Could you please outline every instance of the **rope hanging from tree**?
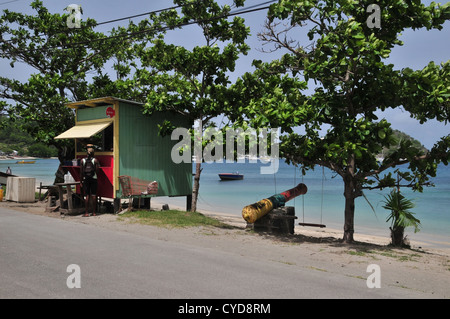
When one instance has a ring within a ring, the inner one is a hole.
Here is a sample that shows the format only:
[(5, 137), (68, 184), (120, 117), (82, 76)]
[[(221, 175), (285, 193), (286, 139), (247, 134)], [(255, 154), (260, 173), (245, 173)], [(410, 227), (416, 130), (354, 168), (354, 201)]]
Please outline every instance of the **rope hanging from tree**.
[[(324, 190), (324, 183), (325, 177), (324, 168), (322, 165), (322, 184), (321, 203), (320, 220), (320, 224), (310, 223), (305, 223), (305, 197), (302, 197), (302, 223), (299, 223), (300, 226), (309, 227), (317, 227), (324, 228), (327, 226), (323, 224), (323, 210)], [(302, 183), (304, 183), (304, 174), (302, 169)], [(295, 173), (295, 177), (296, 179), (296, 175)]]

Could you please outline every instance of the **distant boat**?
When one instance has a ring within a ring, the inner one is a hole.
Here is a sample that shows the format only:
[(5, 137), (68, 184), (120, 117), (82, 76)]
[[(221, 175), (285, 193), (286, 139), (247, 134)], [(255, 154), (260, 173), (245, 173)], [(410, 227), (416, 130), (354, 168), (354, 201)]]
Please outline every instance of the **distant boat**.
[(244, 175), (237, 173), (221, 173), (219, 174), (218, 174), (221, 180), (242, 180), (244, 177)]
[(33, 164), (37, 161), (27, 161), (23, 160), (21, 161), (17, 161), (16, 164)]

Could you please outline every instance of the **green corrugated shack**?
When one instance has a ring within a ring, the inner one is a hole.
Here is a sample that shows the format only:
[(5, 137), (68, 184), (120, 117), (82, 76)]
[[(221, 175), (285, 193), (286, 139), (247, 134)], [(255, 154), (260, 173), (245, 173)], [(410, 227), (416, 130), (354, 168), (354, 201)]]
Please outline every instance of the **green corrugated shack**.
[(158, 192), (153, 195), (144, 195), (144, 197), (157, 196), (187, 196), (187, 209), (190, 205), (192, 190), (192, 163), (174, 163), (171, 158), (172, 149), (178, 141), (172, 141), (170, 136), (160, 136), (158, 125), (168, 120), (177, 127), (190, 127), (190, 123), (181, 115), (170, 112), (158, 112), (151, 115), (144, 115), (141, 103), (110, 97), (95, 99), (71, 103), (67, 105), (76, 111), (76, 118), (74, 127), (56, 137), (56, 139), (75, 139), (76, 157), (72, 162), (65, 165), (77, 182), (80, 178), (80, 159), (86, 156), (86, 144), (94, 144), (96, 150), (95, 157), (100, 161), (100, 170), (98, 176), (98, 196), (115, 199), (116, 205), (123, 196), (123, 191), (119, 177), (124, 176), (129, 176), (134, 180), (158, 183)]

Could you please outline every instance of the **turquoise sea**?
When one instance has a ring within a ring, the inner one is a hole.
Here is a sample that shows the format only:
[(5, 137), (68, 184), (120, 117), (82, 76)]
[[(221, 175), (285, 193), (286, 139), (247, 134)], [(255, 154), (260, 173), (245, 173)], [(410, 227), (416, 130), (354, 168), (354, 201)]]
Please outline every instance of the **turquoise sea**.
[[(256, 163), (204, 163), (200, 181), (199, 210), (206, 210), (241, 216), (242, 208), (274, 194), (282, 192), (295, 186), (301, 182), (307, 185), (308, 191), (306, 195), (297, 197), (286, 204), (295, 207), (298, 222), (304, 221), (308, 223), (322, 223), (333, 229), (342, 229), (344, 217), (343, 181), (340, 177), (334, 175), (332, 171), (318, 167), (313, 171), (308, 171), (304, 177), (299, 169), (280, 160), (278, 173), (264, 176), (260, 172), (260, 168), (270, 164)], [(408, 189), (403, 189), (403, 194), (408, 198), (413, 199), (416, 205), (413, 211), (421, 222), (421, 231), (416, 233), (411, 229), (407, 230), (408, 237), (414, 241), (423, 241), (431, 246), (450, 248), (450, 166), (439, 165), (437, 177), (431, 179), (436, 187), (426, 187), (423, 193), (414, 192)], [(362, 196), (356, 200), (355, 223), (355, 232), (388, 237), (390, 224), (385, 222), (389, 212), (382, 208), (384, 197), (390, 190), (381, 190), (365, 191), (366, 196), (372, 208)], [(0, 161), (0, 171), (5, 172), (8, 166), (12, 169), (12, 173), (19, 176), (35, 177), (37, 186), (41, 181), (44, 185), (53, 183), (55, 173), (58, 166), (58, 159), (38, 159), (35, 164), (16, 164), (16, 160), (6, 160)], [(235, 181), (220, 181), (218, 174), (223, 172), (244, 174), (244, 179)], [(162, 200), (181, 206), (185, 207), (185, 197), (180, 198), (166, 198)]]

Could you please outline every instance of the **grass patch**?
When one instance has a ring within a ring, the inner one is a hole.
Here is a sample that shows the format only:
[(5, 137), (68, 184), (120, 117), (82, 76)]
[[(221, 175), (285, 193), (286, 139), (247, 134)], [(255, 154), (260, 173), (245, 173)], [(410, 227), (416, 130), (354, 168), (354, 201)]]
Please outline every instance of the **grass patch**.
[(356, 256), (366, 256), (367, 254), (367, 252), (365, 251), (357, 251), (349, 250), (348, 253), (349, 255)]
[(403, 254), (399, 252), (387, 251), (379, 254), (386, 257), (389, 257), (403, 262), (408, 261), (418, 262), (421, 256), (422, 255), (420, 255), (416, 253), (410, 254)]
[(287, 265), (296, 265), (296, 263), (285, 261), (279, 260), (275, 260), (271, 259), (272, 261), (280, 263)]
[(319, 271), (324, 272), (329, 272), (327, 270), (319, 268), (312, 266), (307, 267), (310, 269)]
[(355, 256), (366, 257), (370, 257), (376, 260), (376, 255), (378, 255), (394, 259), (403, 262), (408, 261), (412, 261), (417, 262), (421, 255), (416, 253), (411, 254), (395, 251), (388, 248), (387, 249), (382, 251), (370, 250), (359, 250), (355, 251), (350, 249), (347, 253), (350, 255)]
[(216, 219), (209, 217), (197, 212), (188, 212), (176, 210), (167, 210), (165, 211), (138, 211), (128, 212), (121, 215), (120, 219), (124, 220), (127, 219), (141, 224), (150, 225), (161, 227), (172, 227), (179, 228), (203, 226), (208, 226), (224, 228), (232, 228), (232, 226), (226, 224)]

